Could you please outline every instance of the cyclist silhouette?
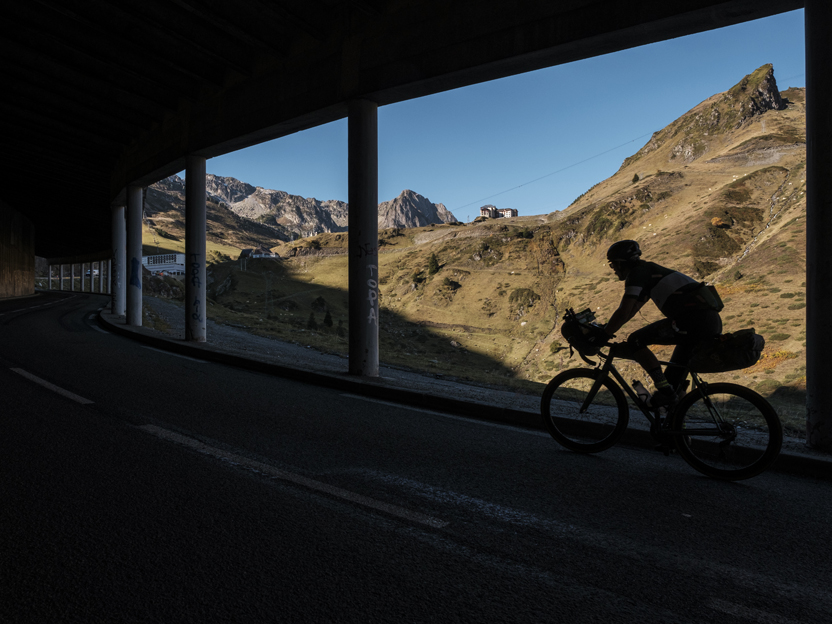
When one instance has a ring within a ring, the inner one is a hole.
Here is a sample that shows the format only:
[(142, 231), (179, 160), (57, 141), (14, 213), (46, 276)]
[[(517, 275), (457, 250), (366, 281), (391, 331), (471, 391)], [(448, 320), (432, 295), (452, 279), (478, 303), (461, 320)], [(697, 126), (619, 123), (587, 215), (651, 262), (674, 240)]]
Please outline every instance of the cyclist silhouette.
[(672, 405), (677, 399), (676, 391), (685, 380), (686, 375), (682, 367), (668, 367), (665, 372), (648, 345), (676, 345), (670, 360), (672, 363), (684, 365), (688, 363), (696, 346), (702, 341), (719, 335), (722, 330), (721, 303), (703, 283), (698, 282), (684, 274), (641, 259), (642, 253), (637, 242), (632, 240), (622, 240), (613, 244), (607, 251), (607, 261), (620, 281), (625, 281), (624, 294), (618, 307), (604, 327), (608, 340), (637, 313), (650, 298), (666, 318), (648, 325), (630, 334), (626, 342), (633, 349), (629, 356), (641, 365), (651, 378), (657, 390), (651, 400), (653, 406)]

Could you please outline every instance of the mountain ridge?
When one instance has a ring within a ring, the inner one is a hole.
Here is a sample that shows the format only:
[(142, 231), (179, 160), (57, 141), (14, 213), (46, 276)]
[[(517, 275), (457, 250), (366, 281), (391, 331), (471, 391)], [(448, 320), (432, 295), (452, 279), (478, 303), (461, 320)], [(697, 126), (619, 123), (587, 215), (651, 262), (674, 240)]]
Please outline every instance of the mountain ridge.
[[(315, 198), (306, 198), (285, 192), (252, 185), (232, 177), (206, 174), (206, 196), (208, 201), (216, 204), (219, 210), (226, 209), (247, 220), (272, 228), (277, 240), (287, 240), (296, 237), (305, 237), (324, 232), (343, 232), (347, 230), (348, 218), (348, 203), (338, 200), (319, 200)], [(436, 223), (456, 222), (456, 218), (442, 203), (436, 204), (412, 190), (405, 189), (396, 198), (378, 204), (378, 225), (379, 229), (420, 227)], [(164, 212), (171, 210), (180, 212), (184, 210), (184, 180), (174, 175), (151, 186), (153, 198), (150, 202), (151, 211)]]

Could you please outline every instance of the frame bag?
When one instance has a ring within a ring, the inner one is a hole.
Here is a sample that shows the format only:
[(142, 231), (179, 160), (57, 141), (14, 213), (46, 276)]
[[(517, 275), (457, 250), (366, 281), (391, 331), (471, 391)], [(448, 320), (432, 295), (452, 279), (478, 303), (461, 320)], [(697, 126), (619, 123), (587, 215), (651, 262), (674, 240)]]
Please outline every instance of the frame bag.
[(742, 369), (752, 366), (759, 361), (765, 342), (763, 337), (755, 332), (755, 328), (749, 328), (721, 335), (713, 339), (703, 342), (695, 349), (688, 365), (691, 371), (702, 373), (715, 373)]

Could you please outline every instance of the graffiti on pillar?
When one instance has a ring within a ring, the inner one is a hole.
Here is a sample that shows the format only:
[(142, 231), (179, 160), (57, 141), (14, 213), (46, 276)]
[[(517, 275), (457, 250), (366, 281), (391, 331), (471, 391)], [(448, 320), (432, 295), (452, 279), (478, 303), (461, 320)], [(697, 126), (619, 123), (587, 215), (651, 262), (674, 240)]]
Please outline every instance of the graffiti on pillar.
[(358, 244), (357, 247), (358, 251), (356, 255), (358, 258), (369, 257), (373, 257), (377, 255), (377, 246), (372, 246), (369, 242), (364, 244)]
[(370, 308), (368, 318), (368, 324), (378, 324), (378, 282), (374, 273), (377, 269), (377, 265), (368, 265), (367, 267), (370, 273), (370, 279), (367, 280), (367, 284), (369, 288), (368, 293), (368, 300), (370, 304)]
[(201, 301), (198, 299), (194, 299), (192, 306), (192, 311), (191, 318), (197, 321), (202, 322), (203, 319), (201, 315)]
[[(195, 254), (191, 254), (190, 271), (190, 278), (192, 286), (200, 289), (201, 283), (200, 276), (201, 264), (199, 261), (199, 254), (193, 253)], [(203, 318), (201, 311), (202, 302), (195, 296), (192, 306), (191, 318), (196, 321), (202, 322)]]
[(201, 286), (200, 273), (201, 265), (198, 261), (198, 254), (191, 254), (192, 259), (190, 265), (191, 284), (197, 288)]
[(131, 269), (130, 276), (129, 285), (140, 289), (142, 288), (141, 279), (141, 264), (139, 259), (135, 258), (131, 258)]
[(117, 297), (119, 290), (119, 286), (122, 275), (121, 276), (122, 271), (117, 262), (118, 249), (114, 249), (111, 261), (109, 275), (111, 286), (111, 292), (114, 298)]

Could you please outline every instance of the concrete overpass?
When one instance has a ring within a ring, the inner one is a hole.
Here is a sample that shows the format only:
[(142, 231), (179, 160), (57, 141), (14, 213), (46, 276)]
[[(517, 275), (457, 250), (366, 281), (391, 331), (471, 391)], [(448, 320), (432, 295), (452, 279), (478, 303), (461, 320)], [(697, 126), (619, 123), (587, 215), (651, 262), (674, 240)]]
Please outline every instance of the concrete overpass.
[(832, 411), (832, 387), (820, 377), (823, 359), (832, 349), (832, 300), (825, 294), (832, 277), (832, 259), (821, 253), (826, 232), (832, 231), (832, 193), (827, 191), (832, 171), (832, 121), (821, 113), (832, 97), (828, 34), (832, 13), (827, 0), (580, 0), (500, 2), (496, 0), (238, 0), (147, 0), (141, 3), (118, 3), (101, 0), (33, 0), (0, 9), (5, 28), (0, 40), (4, 74), (0, 161), (4, 178), (0, 200), (35, 224), (35, 253), (46, 257), (112, 256), (116, 287), (113, 309), (125, 312), (129, 323), (140, 324), (141, 188), (183, 169), (187, 169), (186, 255), (190, 264), (187, 298), (189, 340), (205, 340), (205, 161), (209, 158), (347, 116), (349, 120), (350, 248), (350, 372), (375, 376), (378, 368), (377, 283), (374, 278), (377, 204), (376, 107), (488, 80), (773, 15), (805, 6), (807, 27), (808, 225), (809, 246), (807, 354), (810, 422), (829, 424), (809, 427), (817, 443), (832, 447)]

